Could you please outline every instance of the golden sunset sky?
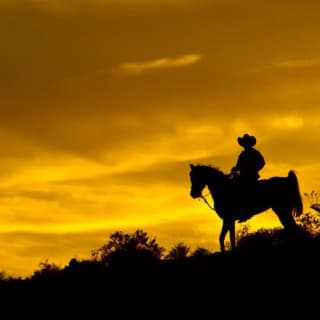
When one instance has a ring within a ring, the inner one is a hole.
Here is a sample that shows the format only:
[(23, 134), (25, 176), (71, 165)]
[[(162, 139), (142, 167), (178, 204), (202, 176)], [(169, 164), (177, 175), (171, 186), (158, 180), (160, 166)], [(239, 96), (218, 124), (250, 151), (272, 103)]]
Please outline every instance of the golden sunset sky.
[[(216, 252), (221, 220), (201, 202), (190, 198), (189, 164), (211, 164), (228, 173), (241, 150), (236, 138), (247, 132), (257, 137), (257, 147), (264, 155), (267, 163), (260, 177), (285, 176), (291, 168), (297, 172), (302, 194), (320, 187), (320, 1), (253, 0), (0, 0), (0, 248), (0, 269), (10, 275), (27, 276), (45, 259), (63, 266), (72, 258), (89, 258), (92, 249), (96, 249), (108, 241), (110, 233), (119, 230), (126, 232), (142, 229), (168, 249), (178, 242), (183, 242), (194, 248), (201, 246)], [(251, 219), (249, 223), (253, 228), (281, 226), (273, 212), (266, 212)]]

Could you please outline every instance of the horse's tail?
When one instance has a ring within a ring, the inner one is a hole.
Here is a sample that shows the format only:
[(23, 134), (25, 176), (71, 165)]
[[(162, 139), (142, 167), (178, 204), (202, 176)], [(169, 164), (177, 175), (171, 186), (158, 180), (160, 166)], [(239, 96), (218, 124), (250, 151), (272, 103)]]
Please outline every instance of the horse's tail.
[(300, 191), (298, 180), (296, 175), (294, 171), (292, 170), (290, 170), (288, 174), (288, 177), (292, 184), (293, 189), (292, 190), (293, 194), (291, 195), (293, 202), (294, 207), (293, 208), (293, 215), (296, 217), (300, 216), (303, 212), (303, 204), (301, 196)]

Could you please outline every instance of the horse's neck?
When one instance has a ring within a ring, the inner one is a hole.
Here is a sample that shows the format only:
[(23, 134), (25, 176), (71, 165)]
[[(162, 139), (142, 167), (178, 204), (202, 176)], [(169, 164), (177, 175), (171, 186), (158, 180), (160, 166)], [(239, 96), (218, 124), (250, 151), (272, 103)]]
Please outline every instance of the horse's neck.
[(223, 177), (213, 177), (208, 183), (207, 185), (210, 192), (213, 198), (215, 198), (215, 200), (221, 196), (225, 191), (226, 185), (226, 181), (224, 181)]

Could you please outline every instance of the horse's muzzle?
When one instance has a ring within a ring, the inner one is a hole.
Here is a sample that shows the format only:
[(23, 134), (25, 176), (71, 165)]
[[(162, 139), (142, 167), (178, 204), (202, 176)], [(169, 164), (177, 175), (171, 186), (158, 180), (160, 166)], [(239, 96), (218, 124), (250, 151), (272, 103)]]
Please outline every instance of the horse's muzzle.
[(190, 196), (195, 199), (201, 197), (201, 193), (200, 195), (199, 192), (196, 192), (193, 190), (190, 191)]

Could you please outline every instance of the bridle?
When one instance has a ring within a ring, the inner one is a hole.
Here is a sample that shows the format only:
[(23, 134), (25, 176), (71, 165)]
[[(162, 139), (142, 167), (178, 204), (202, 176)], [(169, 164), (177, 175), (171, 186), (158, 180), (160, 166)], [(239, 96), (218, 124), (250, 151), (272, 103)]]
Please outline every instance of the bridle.
[(200, 198), (201, 198), (208, 207), (213, 210), (216, 211), (214, 206), (212, 205), (210, 205), (210, 204), (206, 198), (207, 195), (208, 197), (209, 193), (208, 193), (204, 195), (201, 194)]
[(216, 211), (214, 206), (209, 203), (206, 197), (211, 193), (209, 192), (204, 195), (203, 196), (202, 191), (200, 191), (200, 194), (199, 199), (200, 197), (199, 201), (201, 198), (204, 202), (211, 210)]

